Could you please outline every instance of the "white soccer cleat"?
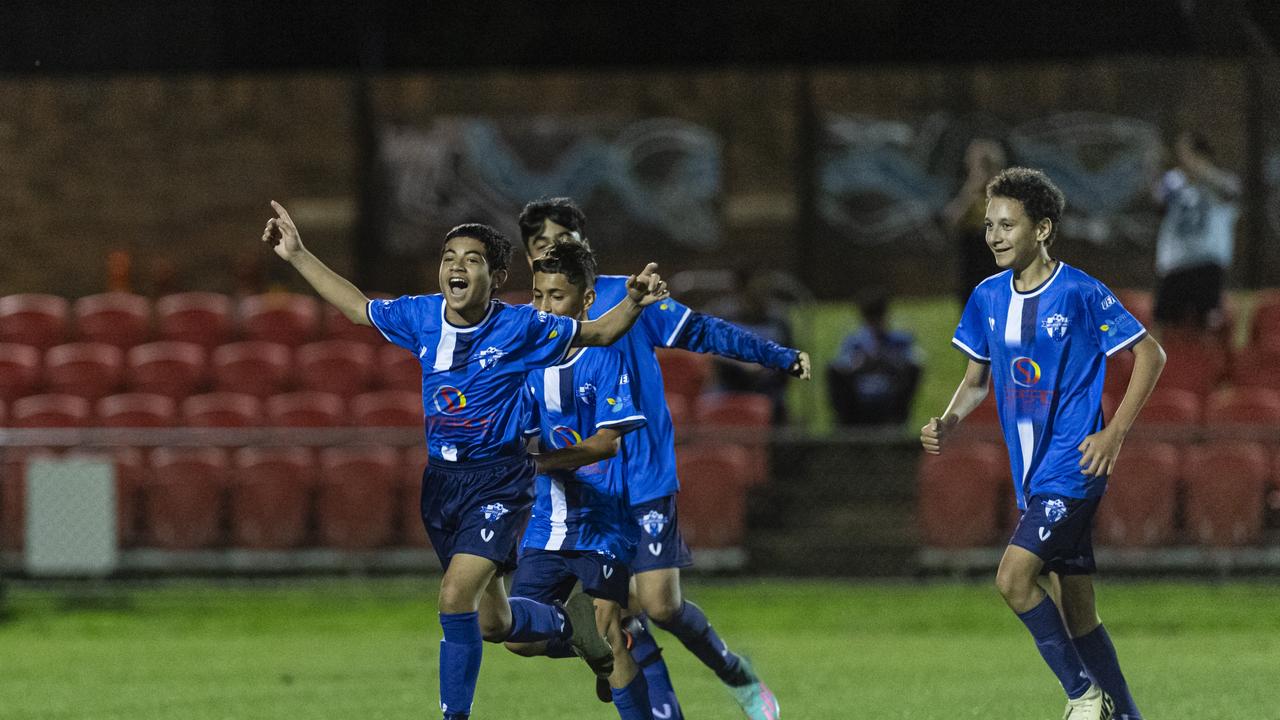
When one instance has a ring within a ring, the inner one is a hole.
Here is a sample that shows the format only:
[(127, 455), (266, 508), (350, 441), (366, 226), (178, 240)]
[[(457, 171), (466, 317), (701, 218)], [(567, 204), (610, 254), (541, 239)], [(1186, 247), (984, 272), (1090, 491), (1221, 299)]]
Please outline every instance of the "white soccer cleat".
[(1114, 720), (1114, 700), (1097, 685), (1093, 684), (1084, 695), (1079, 698), (1068, 701), (1063, 720)]

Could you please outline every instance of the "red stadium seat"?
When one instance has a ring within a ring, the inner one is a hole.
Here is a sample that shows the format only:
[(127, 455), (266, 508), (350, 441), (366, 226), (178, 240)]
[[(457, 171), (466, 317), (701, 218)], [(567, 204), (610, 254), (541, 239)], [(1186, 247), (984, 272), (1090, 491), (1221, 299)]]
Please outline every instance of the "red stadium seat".
[(284, 344), (250, 341), (225, 344), (215, 349), (211, 357), (211, 372), (215, 390), (246, 393), (261, 397), (278, 393), (286, 387), (292, 375), (292, 359), (290, 350)]
[(1167, 362), (1160, 378), (1160, 387), (1190, 390), (1203, 398), (1215, 389), (1224, 376), (1228, 357), (1215, 336), (1206, 333), (1166, 332), (1161, 341), (1167, 355)]
[(1210, 396), (1205, 413), (1206, 424), (1212, 427), (1225, 425), (1246, 426), (1254, 426), (1261, 430), (1273, 431), (1280, 426), (1280, 392), (1266, 388), (1255, 387), (1246, 389), (1236, 388), (1223, 388)]
[(692, 406), (696, 405), (699, 396), (702, 392), (711, 373), (711, 356), (680, 350), (665, 349), (657, 351), (657, 355), (663, 378), (664, 391), (682, 396)]
[(350, 403), (351, 415), (356, 426), (410, 427), (423, 426), (424, 415), (420, 393), (398, 390), (386, 390), (361, 394), (353, 398)]
[(327, 547), (352, 550), (375, 548), (389, 544), (394, 540), (399, 484), (397, 480), (400, 463), (395, 449), (382, 447), (337, 447), (324, 450), (320, 455), (321, 476), (316, 499), (316, 518), (320, 544)]
[(1011, 483), (1007, 455), (998, 444), (982, 442), (949, 444), (940, 456), (923, 455), (919, 469), (917, 509), (922, 541), (925, 546), (955, 548), (991, 546), (1001, 541), (1002, 502)]
[(1135, 360), (1133, 353), (1129, 350), (1122, 350), (1108, 357), (1106, 361), (1104, 384), (1104, 393), (1117, 398), (1123, 398), (1128, 386)]
[(22, 398), (14, 401), (10, 407), (10, 423), (13, 427), (30, 428), (84, 427), (89, 424), (91, 413), (91, 404), (86, 398), (64, 394), (41, 394)]
[(1280, 367), (1280, 343), (1275, 339), (1268, 339), (1261, 345), (1250, 346), (1232, 356), (1230, 384), (1238, 388), (1264, 388), (1272, 390), (1280, 390), (1280, 373), (1275, 373), (1275, 368)]
[(228, 466), (226, 451), (215, 448), (173, 448), (161, 447), (152, 452), (151, 474), (144, 489), (144, 515), (150, 544), (164, 549), (183, 550), (207, 548), (221, 544)]
[(1270, 477), (1270, 460), (1262, 444), (1244, 441), (1215, 441), (1189, 450), (1183, 478), (1186, 484), (1186, 524), (1195, 541), (1212, 546), (1230, 546), (1253, 545), (1261, 542), (1267, 484)]
[(79, 338), (85, 341), (106, 343), (125, 349), (146, 341), (150, 334), (151, 324), (151, 303), (146, 297), (129, 293), (109, 292), (80, 298), (74, 302), (72, 312), (75, 319)]
[(181, 399), (202, 389), (207, 379), (207, 356), (204, 347), (193, 343), (176, 341), (159, 341), (136, 346), (127, 351), (125, 359), (125, 378), (127, 387), (133, 391), (159, 394)]
[(93, 400), (115, 392), (121, 385), (123, 378), (123, 352), (115, 346), (93, 342), (70, 343), (53, 347), (46, 351), (44, 359), (45, 384), (50, 392), (78, 395)]
[(33, 394), (39, 386), (41, 370), (40, 365), (40, 351), (33, 346), (10, 343), (0, 343), (0, 400), (9, 401), (25, 395)]
[(63, 342), (67, 335), (68, 300), (57, 296), (42, 294), (16, 294), (0, 297), (0, 342), (30, 345), (43, 350)]
[[(682, 481), (679, 499), (680, 527), (690, 545), (702, 548), (716, 548), (735, 547), (742, 545), (745, 533), (746, 501), (746, 484), (741, 480), (750, 474), (754, 455), (743, 447), (720, 444), (696, 444), (681, 448), (677, 455), (677, 472)], [(646, 552), (644, 534), (639, 552)]]
[(421, 489), (423, 474), (428, 462), (428, 451), (423, 445), (404, 450), (400, 469), (399, 492), (399, 511), (400, 523), (399, 544), (411, 547), (428, 547), (430, 543), (423, 524), (421, 512)]
[(210, 393), (188, 397), (181, 402), (181, 417), (184, 424), (193, 427), (250, 427), (261, 426), (265, 424), (264, 414), (261, 400), (255, 396), (241, 393)]
[(169, 427), (175, 424), (176, 416), (176, 403), (172, 398), (150, 393), (126, 393), (104, 397), (98, 401), (96, 414), (99, 421), (104, 427)]
[(39, 458), (59, 456), (52, 449), (23, 447), (21, 448), (7, 448), (0, 458), (0, 549), (15, 551), (21, 550), (25, 544), (25, 529), (26, 467), (29, 461)]
[(1153, 327), (1154, 315), (1154, 301), (1152, 292), (1148, 290), (1129, 288), (1119, 288), (1114, 290), (1115, 297), (1126, 310), (1132, 315), (1145, 327), (1149, 328)]
[(673, 425), (678, 431), (689, 426), (693, 419), (693, 413), (690, 405), (686, 398), (682, 395), (668, 392), (665, 396), (666, 405), (671, 416)]
[(2, 400), (0, 400), (0, 427), (6, 427), (8, 424), (8, 405)]
[(703, 395), (696, 407), (695, 418), (698, 429), (712, 428), (731, 429), (726, 432), (721, 430), (722, 439), (742, 444), (749, 454), (749, 465), (744, 480), (748, 486), (766, 482), (768, 475), (769, 458), (768, 449), (768, 430), (772, 423), (773, 401), (766, 395), (755, 393), (725, 393)]
[(1269, 338), (1280, 337), (1280, 294), (1272, 293), (1261, 294), (1254, 308), (1250, 324), (1250, 345), (1263, 345)]
[(1177, 445), (1136, 440), (1125, 444), (1098, 510), (1095, 522), (1096, 539), (1099, 544), (1132, 547), (1154, 547), (1170, 545), (1175, 541), (1180, 465), (1180, 455)]
[(319, 316), (319, 310), (316, 299), (310, 296), (283, 292), (272, 292), (242, 297), (239, 307), (240, 324), (243, 336), (248, 340), (252, 340), (281, 343), (290, 346), (297, 346), (315, 338)]
[(333, 304), (323, 303), (324, 338), (330, 340), (342, 340), (353, 341), (376, 346), (387, 342), (378, 330), (368, 325), (361, 325), (351, 322)]
[(1137, 423), (1142, 426), (1157, 426), (1161, 427), (1198, 425), (1201, 421), (1203, 412), (1203, 404), (1200, 397), (1191, 391), (1174, 387), (1169, 389), (1158, 384), (1138, 416)]
[(379, 348), (377, 356), (377, 385), (384, 389), (413, 391), (421, 396), (422, 384), (422, 364), (413, 353), (397, 346), (388, 344)]
[(266, 416), (272, 425), (291, 427), (330, 427), (348, 424), (346, 419), (344, 403), (340, 397), (334, 394), (315, 391), (301, 391), (272, 396), (265, 401)]
[(298, 382), (302, 389), (331, 392), (347, 398), (367, 390), (374, 367), (374, 351), (369, 345), (349, 340), (328, 340), (303, 345), (296, 350), (295, 355)]
[(231, 544), (236, 547), (259, 549), (286, 549), (300, 546), (307, 542), (310, 516), (317, 476), (313, 454), (310, 449), (297, 447), (281, 448), (248, 447), (236, 451), (233, 456), (234, 472), (229, 495), (229, 512), (231, 527)]
[(190, 342), (209, 348), (225, 343), (231, 338), (234, 326), (231, 299), (226, 295), (204, 292), (187, 292), (163, 296), (156, 301), (155, 310), (158, 337), (166, 340)]

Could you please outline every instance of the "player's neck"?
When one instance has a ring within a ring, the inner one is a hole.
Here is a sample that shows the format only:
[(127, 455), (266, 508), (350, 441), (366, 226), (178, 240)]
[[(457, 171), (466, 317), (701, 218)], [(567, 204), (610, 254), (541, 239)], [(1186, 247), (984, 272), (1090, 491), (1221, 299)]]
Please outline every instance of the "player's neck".
[(1047, 252), (1042, 251), (1025, 267), (1021, 269), (1014, 268), (1013, 288), (1020, 292), (1028, 292), (1033, 290), (1051, 277), (1052, 273), (1056, 269), (1058, 262), (1050, 257)]
[(457, 310), (446, 303), (445, 320), (454, 326), (467, 327), (479, 324), (487, 315), (490, 301), (486, 300), (476, 307), (467, 306)]

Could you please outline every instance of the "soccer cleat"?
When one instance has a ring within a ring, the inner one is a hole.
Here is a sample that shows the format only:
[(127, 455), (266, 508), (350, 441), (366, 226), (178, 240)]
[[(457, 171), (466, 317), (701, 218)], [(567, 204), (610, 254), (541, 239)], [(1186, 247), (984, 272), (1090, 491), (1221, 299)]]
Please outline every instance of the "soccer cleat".
[(564, 610), (572, 626), (572, 634), (570, 640), (576, 654), (583, 659), (598, 677), (606, 678), (611, 674), (613, 667), (613, 652), (609, 643), (599, 632), (596, 624), (594, 603), (591, 597), (581, 592), (568, 599), (564, 606)]
[(1069, 700), (1062, 720), (1114, 720), (1114, 700), (1097, 685), (1093, 684), (1083, 696), (1073, 700)]
[(739, 686), (729, 686), (730, 691), (746, 716), (752, 720), (779, 720), (780, 716), (779, 704), (770, 689), (760, 679), (746, 658), (740, 658), (744, 672), (752, 679), (749, 683)]

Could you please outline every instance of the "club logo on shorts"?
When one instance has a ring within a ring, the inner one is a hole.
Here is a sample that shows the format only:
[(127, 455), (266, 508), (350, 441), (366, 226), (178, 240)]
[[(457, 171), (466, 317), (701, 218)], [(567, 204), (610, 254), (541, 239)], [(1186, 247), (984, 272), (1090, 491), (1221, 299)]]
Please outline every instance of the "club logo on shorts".
[(448, 415), (452, 415), (466, 408), (467, 401), (465, 396), (460, 389), (445, 385), (437, 389), (434, 396), (434, 404), (438, 412)]
[(649, 543), (648, 548), (649, 552), (654, 556), (660, 556), (662, 551), (662, 543)]
[(1064, 501), (1060, 499), (1050, 499), (1043, 502), (1044, 513), (1050, 524), (1055, 524), (1067, 516), (1067, 509)]
[(484, 542), (490, 542), (493, 538), (495, 534), (493, 530), (485, 528), (481, 528), (480, 533), (481, 537)]
[(602, 573), (605, 579), (610, 579), (614, 571), (612, 567), (608, 565), (604, 565), (602, 569)]
[(553, 435), (561, 448), (574, 446), (582, 442), (582, 438), (578, 432), (573, 429), (566, 426), (557, 426), (553, 428)]
[(1038, 527), (1038, 534), (1039, 538), (1042, 542), (1047, 540), (1051, 535), (1051, 531), (1047, 530), (1044, 526)]
[(661, 534), (669, 519), (664, 514), (655, 510), (651, 510), (641, 518), (640, 524), (648, 534), (655, 537)]
[(1051, 339), (1060, 341), (1065, 339), (1070, 320), (1065, 316), (1059, 313), (1054, 313), (1044, 320), (1042, 325)]
[(1016, 357), (1011, 364), (1011, 373), (1013, 381), (1017, 385), (1025, 387), (1030, 387), (1036, 384), (1041, 378), (1041, 368), (1035, 361), (1027, 357)]
[(485, 521), (492, 521), (500, 518), (510, 511), (501, 503), (492, 503), (482, 507), (481, 509), (484, 515)]
[(489, 369), (495, 366), (500, 359), (505, 356), (506, 352), (495, 346), (490, 346), (472, 356), (471, 360), (476, 360), (479, 362), (481, 369)]

